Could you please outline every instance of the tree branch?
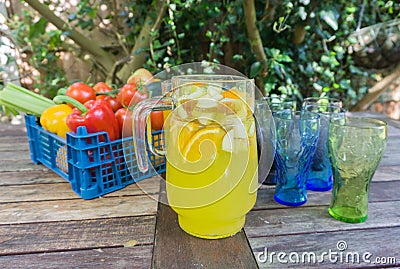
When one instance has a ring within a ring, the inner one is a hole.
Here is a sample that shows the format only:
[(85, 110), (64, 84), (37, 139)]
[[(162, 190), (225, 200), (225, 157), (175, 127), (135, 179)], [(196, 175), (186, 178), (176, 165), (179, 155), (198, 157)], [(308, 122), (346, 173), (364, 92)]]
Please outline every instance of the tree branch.
[(118, 78), (123, 81), (126, 81), (132, 72), (139, 68), (143, 66), (147, 56), (151, 38), (151, 34), (159, 29), (163, 18), (166, 12), (167, 6), (165, 0), (157, 0), (157, 1), (153, 8), (155, 10), (159, 12), (155, 20), (149, 15), (146, 16), (144, 23), (140, 32), (131, 51), (131, 58), (129, 62), (122, 67), (117, 74)]
[(48, 7), (37, 0), (26, 0), (25, 2), (27, 3), (48, 21), (60, 30), (64, 32), (69, 32), (68, 37), (76, 43), (82, 49), (95, 57), (96, 61), (107, 71), (111, 70), (114, 63), (114, 61), (111, 55), (105, 51), (97, 44), (73, 28), (73, 27), (53, 13)]
[[(247, 35), (248, 35), (252, 50), (255, 54), (256, 58), (261, 64), (261, 68), (260, 77), (265, 77), (267, 68), (267, 58), (264, 49), (260, 34), (256, 24), (257, 18), (256, 20), (256, 16), (255, 5), (254, 0), (243, 0), (243, 6), (245, 18), (245, 22), (247, 31)], [(258, 85), (264, 95), (265, 93), (264, 84), (261, 82), (259, 82)]]
[(394, 80), (400, 77), (400, 65), (398, 65), (394, 71), (388, 75), (384, 77), (381, 81), (377, 82), (373, 87), (369, 89), (368, 93), (364, 95), (364, 97), (354, 106), (349, 110), (352, 111), (363, 111), (367, 109), (387, 88)]

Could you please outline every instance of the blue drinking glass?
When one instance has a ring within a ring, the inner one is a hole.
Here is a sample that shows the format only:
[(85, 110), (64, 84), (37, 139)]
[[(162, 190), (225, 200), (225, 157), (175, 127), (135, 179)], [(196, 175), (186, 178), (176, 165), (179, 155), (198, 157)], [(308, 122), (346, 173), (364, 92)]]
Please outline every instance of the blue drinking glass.
[(302, 110), (310, 111), (316, 113), (320, 114), (320, 132), (316, 150), (311, 165), (311, 167), (306, 186), (307, 190), (318, 191), (322, 192), (331, 190), (333, 185), (332, 169), (328, 154), (328, 134), (329, 122), (330, 118), (335, 117), (339, 117), (344, 118), (345, 114), (345, 110), (336, 104), (337, 103), (313, 103), (305, 105), (303, 104)]
[(316, 113), (307, 111), (295, 112), (288, 110), (279, 111), (274, 114), (276, 143), (276, 151), (275, 155), (276, 165), (276, 185), (274, 197), (275, 201), (284, 205), (293, 206), (299, 206), (307, 202), (307, 198), (306, 181), (309, 173), (312, 159), (316, 148), (319, 135), (320, 123), (320, 116)]
[[(274, 95), (275, 96), (264, 97), (262, 100), (264, 104), (265, 102), (268, 106), (273, 116), (276, 112), (280, 111), (285, 110), (291, 110), (291, 111), (295, 110), (296, 103), (292, 100), (291, 99), (280, 96)], [(272, 165), (270, 169), (270, 172), (265, 178), (262, 182), (265, 185), (275, 185), (276, 183), (276, 162), (275, 157), (272, 164)], [(271, 119), (266, 114), (259, 118), (265, 118)], [(264, 129), (265, 133), (267, 131), (265, 127)], [(259, 175), (264, 175), (261, 173), (259, 173)], [(270, 128), (274, 128), (274, 126), (272, 127)]]

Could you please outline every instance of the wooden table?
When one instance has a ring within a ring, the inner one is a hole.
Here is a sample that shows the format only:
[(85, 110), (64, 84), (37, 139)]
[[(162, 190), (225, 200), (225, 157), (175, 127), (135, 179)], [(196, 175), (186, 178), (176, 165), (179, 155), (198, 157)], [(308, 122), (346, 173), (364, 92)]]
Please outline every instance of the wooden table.
[[(165, 193), (162, 187), (160, 192), (160, 178), (155, 177), (142, 181), (150, 196), (134, 184), (123, 189), (93, 200), (83, 200), (73, 193), (69, 183), (42, 165), (34, 165), (30, 159), (28, 143), (24, 126), (0, 125), (0, 268), (247, 268), (313, 267), (318, 268), (369, 267), (373, 268), (400, 267), (400, 189), (400, 123), (389, 120), (389, 139), (385, 154), (372, 182), (370, 192), (369, 217), (366, 222), (358, 224), (343, 223), (330, 217), (327, 212), (331, 192), (310, 192), (308, 202), (302, 207), (285, 207), (273, 201), (273, 187), (263, 186), (259, 191), (256, 205), (248, 215), (244, 231), (230, 238), (219, 240), (204, 240), (192, 237), (182, 232), (177, 224), (175, 213), (168, 206), (157, 202), (157, 198), (165, 200)], [(364, 114), (364, 116), (385, 117), (381, 114)], [(319, 262), (324, 251), (324, 262)], [(363, 262), (363, 256), (372, 262)], [(357, 255), (361, 258), (359, 263), (355, 260)], [(341, 251), (337, 248), (346, 248)], [(380, 261), (385, 263), (372, 263)]]

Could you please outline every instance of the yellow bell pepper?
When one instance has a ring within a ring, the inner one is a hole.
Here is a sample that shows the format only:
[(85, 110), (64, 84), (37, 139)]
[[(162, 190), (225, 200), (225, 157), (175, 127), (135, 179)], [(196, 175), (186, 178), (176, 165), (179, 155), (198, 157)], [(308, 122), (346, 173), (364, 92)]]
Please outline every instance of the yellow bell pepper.
[(70, 130), (66, 124), (66, 119), (68, 115), (72, 112), (72, 108), (69, 106), (65, 104), (59, 104), (61, 105), (56, 105), (51, 107), (47, 109), (41, 114), (40, 121), (41, 124), (44, 129), (56, 134), (61, 137), (66, 138), (66, 133), (70, 131)]

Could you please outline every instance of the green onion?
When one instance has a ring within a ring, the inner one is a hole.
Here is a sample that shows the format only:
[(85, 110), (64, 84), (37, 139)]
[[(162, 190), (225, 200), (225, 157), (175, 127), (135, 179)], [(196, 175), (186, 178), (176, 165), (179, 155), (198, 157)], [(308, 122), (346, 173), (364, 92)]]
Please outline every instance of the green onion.
[(35, 93), (29, 90), (11, 83), (9, 83), (0, 93), (0, 104), (10, 109), (12, 109), (32, 115), (39, 116), (48, 108), (56, 104), (50, 99)]

